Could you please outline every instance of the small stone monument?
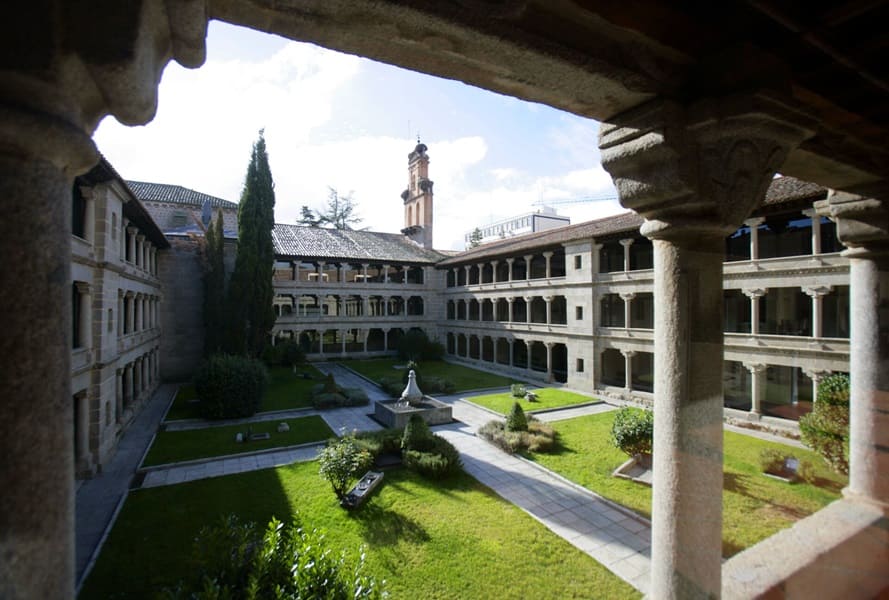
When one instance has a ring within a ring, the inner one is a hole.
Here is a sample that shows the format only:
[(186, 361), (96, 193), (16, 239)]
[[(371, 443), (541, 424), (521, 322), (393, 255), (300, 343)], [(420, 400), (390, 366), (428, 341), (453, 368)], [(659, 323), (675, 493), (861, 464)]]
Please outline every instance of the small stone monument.
[(288, 423), (284, 422), (281, 422), (277, 427), (277, 432), (282, 433), (289, 432), (290, 428)]
[(400, 398), (375, 402), (374, 418), (385, 426), (392, 428), (404, 428), (412, 415), (417, 414), (430, 425), (448, 423), (452, 421), (452, 411), (451, 406), (436, 399), (424, 395), (417, 384), (415, 370), (410, 370), (408, 376), (408, 382)]
[(409, 371), (408, 378), (408, 382), (404, 390), (401, 395), (401, 400), (406, 402), (410, 405), (414, 406), (419, 404), (423, 399), (423, 394), (417, 385), (415, 372), (413, 369)]

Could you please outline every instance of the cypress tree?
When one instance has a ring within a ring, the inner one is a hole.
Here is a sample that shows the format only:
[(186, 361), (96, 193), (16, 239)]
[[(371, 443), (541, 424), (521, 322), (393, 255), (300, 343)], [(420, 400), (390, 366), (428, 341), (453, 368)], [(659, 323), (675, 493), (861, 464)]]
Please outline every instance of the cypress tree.
[(227, 348), (230, 353), (257, 357), (262, 352), (275, 321), (273, 306), (273, 277), (274, 249), (272, 237), (275, 197), (272, 175), (269, 166), (263, 129), (253, 147), (238, 211), (238, 247), (236, 261), (229, 288), (229, 331)]
[(223, 229), (223, 213), (219, 208), (215, 220), (206, 231), (204, 250), (205, 254), (204, 271), (204, 309), (205, 331), (205, 357), (221, 352), (224, 347), (224, 330), (225, 316), (224, 312), (225, 296), (224, 234)]

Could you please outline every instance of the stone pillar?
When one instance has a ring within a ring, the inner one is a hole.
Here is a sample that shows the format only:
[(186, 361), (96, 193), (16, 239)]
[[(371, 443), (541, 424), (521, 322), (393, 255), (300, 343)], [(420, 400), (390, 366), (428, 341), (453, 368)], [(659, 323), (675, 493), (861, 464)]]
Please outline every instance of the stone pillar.
[(129, 226), (127, 230), (128, 235), (127, 239), (128, 243), (128, 252), (127, 250), (128, 262), (135, 265), (137, 253), (136, 237), (138, 234), (138, 228), (134, 226)]
[(759, 289), (747, 289), (743, 290), (743, 294), (747, 296), (750, 300), (750, 306), (751, 322), (750, 331), (751, 335), (759, 335), (760, 309), (760, 303), (759, 299), (767, 293), (767, 289)]
[(526, 255), (522, 258), (524, 258), (526, 266), (526, 275), (525, 279), (530, 281), (531, 277), (531, 263), (534, 255)]
[(554, 342), (545, 342), (545, 345), (547, 353), (547, 370), (546, 381), (552, 383), (553, 379), (552, 350), (555, 344)]
[(386, 328), (382, 329), (384, 336), (384, 345), (383, 350), (386, 351), (388, 350), (388, 334), (390, 330), (390, 328)]
[(526, 323), (531, 324), (531, 311), (533, 296), (524, 296), (523, 298), (525, 302), (526, 310)]
[(747, 218), (743, 223), (750, 228), (750, 259), (755, 261), (759, 259), (758, 228), (765, 220), (763, 217)]
[(492, 267), (492, 283), (498, 283), (497, 273), (497, 269), (499, 261), (495, 260), (490, 262), (490, 263)]
[(816, 287), (811, 287), (803, 288), (804, 292), (812, 298), (812, 338), (823, 338), (823, 297), (832, 291), (832, 286), (820, 286)]
[(636, 352), (632, 350), (620, 350), (625, 359), (625, 384), (624, 389), (628, 392), (632, 391), (632, 379), (633, 375), (632, 368), (632, 358), (635, 356)]
[(346, 355), (346, 336), (347, 330), (338, 330), (338, 334), (341, 339), (341, 355), (344, 356)]
[(370, 314), (369, 296), (361, 296), (361, 298), (363, 309), (363, 313), (365, 316), (369, 316)]
[(124, 330), (125, 335), (133, 333), (135, 320), (134, 315), (135, 294), (131, 291), (127, 291), (125, 294), (124, 301), (127, 307), (126, 314), (126, 320)]
[(515, 259), (513, 258), (507, 258), (506, 260), (508, 267), (508, 277), (507, 281), (512, 283), (513, 279), (513, 266)]
[(632, 238), (626, 238), (619, 240), (619, 242), (623, 248), (624, 256), (624, 272), (627, 273), (631, 270), (630, 267), (630, 248), (634, 241)]
[(136, 243), (134, 248), (135, 252), (133, 256), (133, 265), (138, 268), (143, 268), (144, 252), (144, 245), (145, 235), (139, 234), (135, 236)]
[(316, 283), (322, 284), (324, 279), (324, 268), (326, 265), (326, 261), (318, 261), (315, 268), (316, 270), (317, 279)]
[(368, 274), (367, 272), (369, 267), (369, 263), (363, 263), (361, 264), (362, 270), (362, 282), (367, 283)]
[(115, 372), (115, 419), (116, 423), (121, 423), (123, 412), (123, 396), (124, 394), (123, 369), (118, 368)]
[(144, 239), (142, 246), (143, 250), (142, 257), (142, 267), (145, 272), (150, 273), (150, 258), (151, 244), (149, 239)]
[(818, 369), (803, 369), (804, 374), (812, 380), (812, 394), (813, 404), (817, 402), (818, 394), (818, 389), (821, 382), (825, 377), (831, 374), (829, 371)]
[(345, 271), (345, 265), (343, 264), (339, 264), (338, 269), (338, 282), (341, 283), (345, 282), (345, 276), (346, 278)]
[(362, 339), (363, 345), (363, 354), (367, 354), (368, 350), (367, 346), (367, 342), (369, 335), (369, 331), (371, 330), (361, 330)]
[(514, 340), (506, 338), (508, 342), (509, 356), (509, 366), (514, 368)]
[(515, 298), (509, 296), (506, 300), (508, 304), (508, 322), (513, 322), (514, 320), (513, 303), (514, 305)]
[(472, 268), (468, 265), (463, 265), (464, 270), (465, 284), (467, 287), (470, 283), (470, 268)]
[(811, 220), (811, 254), (814, 256), (821, 254), (821, 215), (813, 208), (802, 210), (802, 214), (810, 218)]
[(600, 243), (595, 243), (592, 245), (591, 260), (591, 276), (593, 279), (598, 278), (600, 271), (601, 251), (604, 245)]
[(531, 372), (532, 370), (532, 353), (533, 341), (525, 340), (527, 361), (526, 362), (526, 371)]
[(552, 325), (552, 304), (554, 297), (552, 296), (546, 296), (543, 298), (546, 304), (546, 321), (547, 325)]
[(388, 284), (389, 282), (389, 271), (390, 265), (386, 264), (385, 263), (382, 267), (384, 274), (383, 284)]
[(885, 511), (889, 509), (889, 234), (889, 200), (866, 198), (848, 193), (831, 191), (827, 200), (829, 214), (837, 224), (838, 239), (849, 248), (842, 253), (850, 260), (850, 434), (849, 447), (850, 451), (849, 484), (843, 494), (848, 498), (875, 504)]
[(478, 281), (479, 285), (483, 284), (483, 278), (484, 280), (483, 273), (485, 263), (477, 263), (476, 267), (478, 271)]
[(545, 275), (546, 279), (551, 279), (551, 259), (554, 254), (555, 253), (551, 251), (542, 252), (545, 259)]
[(92, 311), (90, 291), (90, 285), (84, 282), (75, 282), (79, 297), (80, 307), (78, 327), (80, 339), (74, 341), (76, 347), (88, 348), (91, 346), (92, 332), (91, 324), (92, 320)]
[(121, 261), (126, 261), (126, 252), (128, 245), (128, 238), (127, 236), (128, 232), (129, 220), (121, 215), (121, 222), (120, 237), (118, 241), (119, 257)]
[(768, 366), (761, 364), (757, 364), (743, 363), (743, 366), (751, 373), (751, 407), (750, 412), (755, 415), (760, 415), (762, 402), (765, 391), (765, 377)]
[(296, 260), (292, 262), (292, 278), (294, 282), (298, 282), (300, 279), (300, 261)]
[(646, 218), (639, 232), (653, 241), (655, 316), (654, 336), (655, 374), (658, 390), (654, 407), (655, 417), (652, 514), (652, 588), (660, 598), (717, 598), (721, 593), (723, 444), (722, 412), (723, 332), (723, 279), (724, 241), (763, 200), (772, 178), (791, 148), (815, 132), (811, 122), (771, 97), (740, 95), (722, 99), (706, 99), (689, 106), (658, 98), (619, 115), (599, 128), (603, 167), (613, 176), (622, 204)]
[(620, 296), (624, 302), (624, 312), (625, 322), (624, 329), (630, 329), (632, 300), (635, 298), (636, 293), (621, 293)]
[(151, 249), (150, 262), (151, 274), (157, 276), (157, 247), (152, 247)]

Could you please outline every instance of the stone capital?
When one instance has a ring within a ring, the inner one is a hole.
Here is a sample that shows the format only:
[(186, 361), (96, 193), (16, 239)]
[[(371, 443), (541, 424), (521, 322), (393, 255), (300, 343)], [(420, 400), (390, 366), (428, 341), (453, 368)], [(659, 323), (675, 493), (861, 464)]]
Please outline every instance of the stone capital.
[(620, 245), (627, 247), (631, 246), (634, 242), (634, 238), (624, 238), (619, 240)]
[(741, 292), (746, 296), (750, 298), (758, 298), (766, 295), (769, 289), (765, 288), (757, 288), (753, 289), (745, 289)]
[(505, 259), (507, 264), (511, 265), (515, 262), (515, 258), (509, 258)]
[(530, 262), (533, 258), (533, 255), (529, 254), (530, 255), (524, 255), (523, 257), (526, 262)]
[(889, 200), (864, 197), (842, 191), (831, 190), (826, 201), (821, 203), (817, 207), (820, 213), (830, 217), (837, 225), (837, 238), (851, 250), (845, 252), (852, 256), (866, 252), (889, 253)]
[(832, 292), (832, 286), (815, 286), (813, 287), (806, 287), (802, 288), (803, 292), (809, 296), (814, 298), (817, 297), (822, 297)]
[(546, 296), (543, 297), (543, 298), (546, 303), (550, 303), (554, 300), (554, 296), (550, 295)]
[(636, 296), (636, 293), (632, 292), (623, 292), (625, 293), (620, 293), (619, 296), (625, 301), (629, 300), (633, 300)]
[(551, 258), (554, 254), (554, 252), (552, 251), (546, 251), (541, 253), (546, 258)]
[(764, 223), (766, 218), (762, 217), (752, 217), (743, 221), (743, 224), (751, 228), (755, 228)]
[(732, 233), (763, 200), (774, 173), (781, 167), (789, 151), (814, 133), (813, 120), (775, 97), (762, 94), (745, 94), (714, 99), (705, 99), (687, 106), (663, 99), (656, 99), (614, 117), (601, 127), (599, 141), (603, 167), (612, 175), (623, 206), (646, 218), (640, 233), (652, 239), (723, 237)]
[(73, 283), (79, 294), (90, 294), (90, 284), (86, 282), (77, 281)]
[(626, 358), (631, 358), (635, 356), (637, 352), (634, 350), (626, 350), (622, 349), (623, 350), (620, 350), (621, 354)]
[(526, 303), (526, 304), (530, 304), (532, 302), (533, 298), (533, 296), (523, 296), (523, 298)]
[(753, 375), (763, 372), (768, 368), (765, 364), (755, 363), (743, 363), (743, 366)]

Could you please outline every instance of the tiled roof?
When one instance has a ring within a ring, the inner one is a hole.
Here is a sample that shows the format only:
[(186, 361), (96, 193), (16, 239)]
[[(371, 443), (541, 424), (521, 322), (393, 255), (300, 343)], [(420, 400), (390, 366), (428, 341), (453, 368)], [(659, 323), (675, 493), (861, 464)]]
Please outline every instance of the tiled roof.
[(774, 205), (797, 200), (804, 200), (815, 199), (821, 197), (826, 197), (827, 190), (819, 185), (787, 176), (783, 176), (778, 178), (773, 179), (767, 192), (763, 205)]
[(416, 263), (432, 264), (442, 259), (442, 255), (437, 252), (420, 247), (401, 234), (384, 233), (368, 231), (343, 230), (282, 224), (274, 224), (273, 237), (276, 255), (334, 260), (345, 259), (352, 261)]
[(636, 232), (642, 224), (642, 218), (630, 211), (618, 215), (582, 223), (519, 236), (484, 244), (438, 263), (442, 266), (458, 264), (479, 259), (507, 255), (514, 256), (526, 250), (555, 246), (572, 241), (631, 231)]
[(132, 181), (127, 180), (127, 184), (140, 201), (151, 201), (189, 205), (202, 207), (205, 200), (209, 200), (212, 208), (237, 209), (238, 204), (177, 185)]

